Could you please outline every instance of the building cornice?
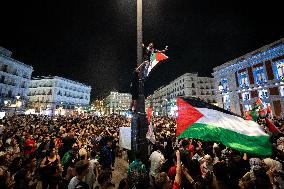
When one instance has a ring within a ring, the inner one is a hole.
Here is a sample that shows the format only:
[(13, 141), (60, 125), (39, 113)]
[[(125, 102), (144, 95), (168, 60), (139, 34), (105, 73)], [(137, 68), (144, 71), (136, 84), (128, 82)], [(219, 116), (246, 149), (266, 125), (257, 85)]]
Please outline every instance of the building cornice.
[(227, 62), (221, 65), (214, 68), (213, 67), (213, 71), (212, 75), (214, 76), (226, 74), (231, 73), (249, 66), (252, 66), (259, 63), (278, 57), (284, 54), (284, 38), (281, 39), (270, 44), (264, 46), (254, 51), (248, 53), (244, 55), (233, 60)]
[(20, 66), (22, 66), (26, 68), (31, 69), (33, 72), (33, 67), (29, 65), (23, 63), (10, 57), (5, 55), (6, 54), (0, 54), (0, 57), (7, 60), (17, 64)]
[(87, 88), (91, 90), (91, 86), (89, 86), (85, 84), (81, 83), (77, 81), (72, 80), (57, 76), (35, 76), (37, 77), (32, 77), (32, 80), (30, 81), (36, 81), (45, 80), (49, 80), (56, 79), (65, 81), (73, 84), (82, 86)]

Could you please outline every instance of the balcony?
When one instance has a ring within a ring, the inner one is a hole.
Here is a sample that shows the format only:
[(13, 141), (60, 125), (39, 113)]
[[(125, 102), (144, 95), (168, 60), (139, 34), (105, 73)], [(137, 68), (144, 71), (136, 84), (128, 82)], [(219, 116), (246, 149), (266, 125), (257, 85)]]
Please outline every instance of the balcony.
[(6, 81), (2, 82), (7, 85), (14, 86), (16, 86), (16, 83), (14, 82), (10, 82), (8, 81), (4, 82)]
[(8, 70), (8, 65), (3, 65), (0, 67), (0, 71), (7, 72)]

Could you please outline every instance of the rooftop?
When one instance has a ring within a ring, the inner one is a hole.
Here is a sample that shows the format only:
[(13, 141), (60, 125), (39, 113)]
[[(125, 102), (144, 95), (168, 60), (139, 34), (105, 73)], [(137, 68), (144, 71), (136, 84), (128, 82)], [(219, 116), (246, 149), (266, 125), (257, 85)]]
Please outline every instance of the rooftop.
[(80, 82), (72, 80), (57, 76), (52, 76), (48, 75), (50, 76), (40, 76), (32, 77), (32, 80), (36, 80), (51, 79), (55, 79), (64, 80), (77, 85), (82, 85), (86, 87), (91, 88), (91, 86), (89, 86)]
[(223, 69), (232, 65), (237, 64), (249, 58), (259, 57), (260, 53), (270, 50), (269, 49), (277, 48), (279, 46), (284, 44), (284, 38), (282, 38), (274, 42), (257, 49), (242, 56), (234, 59), (223, 64), (214, 68), (213, 69), (214, 72), (218, 72), (216, 71)]
[(12, 58), (11, 59), (12, 52), (0, 46), (0, 56), (6, 59), (14, 62), (20, 65), (33, 70), (33, 67), (29, 65), (23, 63), (19, 61)]

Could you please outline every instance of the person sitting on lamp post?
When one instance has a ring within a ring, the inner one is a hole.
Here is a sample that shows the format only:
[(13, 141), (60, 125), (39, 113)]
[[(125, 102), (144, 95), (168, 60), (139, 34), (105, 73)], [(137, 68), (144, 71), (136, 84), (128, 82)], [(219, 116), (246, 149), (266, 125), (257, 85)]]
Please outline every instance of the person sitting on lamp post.
[(166, 46), (164, 50), (158, 50), (154, 48), (154, 45), (151, 41), (146, 48), (142, 42), (143, 52), (143, 62), (135, 69), (141, 74), (139, 74), (143, 80), (144, 79), (148, 76), (149, 72), (149, 66), (151, 66), (151, 58), (152, 54), (157, 52), (161, 53), (165, 53), (168, 49), (168, 46)]
[(139, 94), (139, 72), (137, 69), (133, 71), (130, 87), (130, 92), (132, 96), (132, 100), (131, 102), (129, 111), (132, 111), (132, 109), (135, 113), (137, 105), (137, 101)]

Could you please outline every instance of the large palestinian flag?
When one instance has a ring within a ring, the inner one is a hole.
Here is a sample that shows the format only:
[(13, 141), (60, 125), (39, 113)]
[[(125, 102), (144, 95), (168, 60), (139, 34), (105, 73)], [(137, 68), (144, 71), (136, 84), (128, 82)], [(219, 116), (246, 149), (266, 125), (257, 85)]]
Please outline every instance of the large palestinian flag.
[(180, 97), (177, 99), (178, 113), (176, 135), (180, 138), (193, 138), (200, 139), (206, 141), (210, 141), (219, 142), (233, 149), (252, 154), (265, 155), (272, 155), (272, 150), (271, 145), (269, 141), (269, 136), (262, 130), (258, 124), (252, 121), (247, 121), (236, 115), (231, 112), (227, 111), (223, 109), (204, 102), (192, 97)]

